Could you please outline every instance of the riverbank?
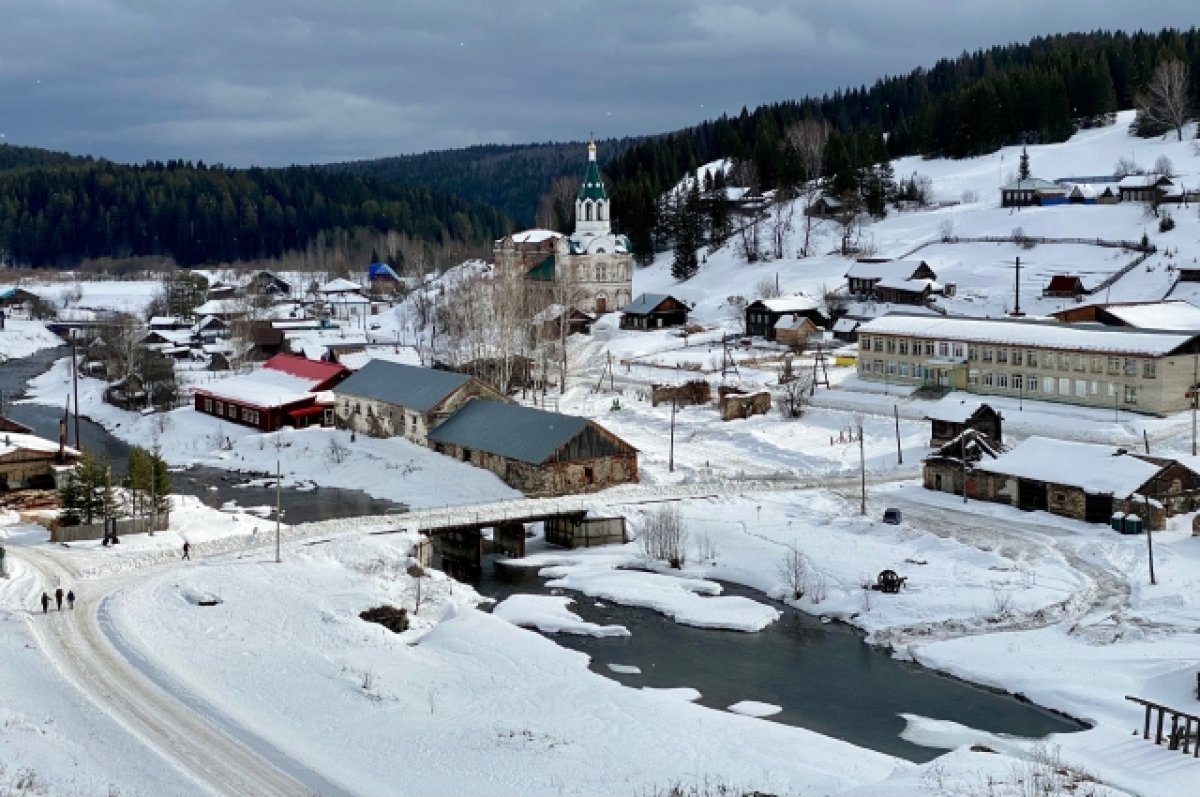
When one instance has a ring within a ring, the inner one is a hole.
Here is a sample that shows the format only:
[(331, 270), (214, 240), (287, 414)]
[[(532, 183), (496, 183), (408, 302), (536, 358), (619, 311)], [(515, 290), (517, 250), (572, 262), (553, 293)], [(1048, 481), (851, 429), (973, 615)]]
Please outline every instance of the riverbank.
[[(183, 468), (202, 466), (249, 474), (273, 473), (280, 468), (284, 483), (292, 486), (308, 484), (360, 491), (374, 497), (417, 509), (520, 497), (518, 493), (487, 471), (451, 459), (400, 438), (377, 439), (319, 427), (299, 430), (288, 427), (274, 433), (264, 433), (183, 407), (169, 412), (144, 415), (119, 409), (103, 401), (104, 381), (81, 376), (78, 381), (79, 412), (125, 443), (158, 449), (170, 466)], [(57, 360), (46, 372), (31, 378), (23, 401), (51, 407), (62, 407), (65, 396), (72, 392), (68, 358)]]

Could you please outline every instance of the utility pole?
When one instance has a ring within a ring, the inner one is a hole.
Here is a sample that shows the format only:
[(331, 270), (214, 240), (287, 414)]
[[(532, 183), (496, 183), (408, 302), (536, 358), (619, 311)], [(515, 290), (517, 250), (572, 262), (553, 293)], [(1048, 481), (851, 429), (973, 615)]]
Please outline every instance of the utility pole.
[(1010, 315), (1014, 317), (1020, 317), (1024, 315), (1020, 308), (1020, 259), (1018, 255), (1015, 260), (1015, 306)]
[(72, 371), (72, 379), (74, 398), (74, 418), (75, 446), (77, 450), (81, 450), (79, 414), (78, 386), (77, 371), (76, 338), (73, 331), (71, 337)]
[(861, 491), (860, 514), (866, 516), (866, 490), (865, 467), (865, 457), (862, 425), (859, 422), (858, 430), (860, 457)]
[(898, 464), (902, 465), (903, 461), (901, 443), (898, 414), (898, 404), (893, 405), (894, 412), (896, 436), (897, 452)]
[(966, 440), (964, 436), (959, 436), (960, 453), (960, 457), (962, 468), (962, 488), (963, 502), (965, 505), (968, 501), (967, 474), (967, 457)]
[[(1157, 585), (1155, 574), (1152, 541), (1152, 509), (1147, 495), (1143, 495), (1145, 506), (1146, 516), (1144, 527), (1147, 541), (1150, 583), (1152, 585)], [(1157, 475), (1152, 482), (1157, 493)], [(1164, 525), (1165, 523), (1165, 505), (1164, 507)]]
[(281, 558), (280, 542), (281, 536), (281, 468), (280, 459), (277, 458), (276, 507), (276, 532), (275, 559), (276, 563), (281, 563)]
[(1197, 391), (1200, 386), (1200, 353), (1200, 349), (1194, 352), (1193, 363), (1193, 384), (1191, 388), (1192, 408), (1192, 457), (1197, 456)]
[(673, 472), (673, 459), (675, 428), (676, 406), (676, 389), (673, 385), (671, 389), (671, 415), (670, 430), (669, 459), (668, 468), (669, 472)]

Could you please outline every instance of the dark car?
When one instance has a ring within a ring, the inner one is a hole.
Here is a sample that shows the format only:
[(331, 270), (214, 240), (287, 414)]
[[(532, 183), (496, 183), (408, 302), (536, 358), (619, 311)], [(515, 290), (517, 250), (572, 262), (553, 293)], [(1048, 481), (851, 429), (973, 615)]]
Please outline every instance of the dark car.
[(886, 508), (883, 514), (882, 522), (886, 524), (897, 525), (901, 524), (902, 520), (902, 514), (900, 510), (896, 508)]

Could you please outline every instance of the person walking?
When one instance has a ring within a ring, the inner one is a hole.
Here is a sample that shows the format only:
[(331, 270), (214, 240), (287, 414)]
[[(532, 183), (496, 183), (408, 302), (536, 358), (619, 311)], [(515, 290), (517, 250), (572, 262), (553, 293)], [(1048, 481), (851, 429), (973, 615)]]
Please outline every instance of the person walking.
[(62, 588), (58, 587), (55, 592), (55, 598), (57, 606), (57, 610), (61, 612), (64, 595), (64, 592)]
[(75, 595), (73, 590), (69, 590), (66, 596), (68, 603), (69, 609), (73, 611), (75, 600)]
[(48, 612), (48, 608), (50, 601), (49, 595), (44, 591), (41, 597), (41, 602), (44, 614)]
[(185, 560), (190, 560), (190, 544), (186, 539), (183, 545), (183, 549), (182, 558)]

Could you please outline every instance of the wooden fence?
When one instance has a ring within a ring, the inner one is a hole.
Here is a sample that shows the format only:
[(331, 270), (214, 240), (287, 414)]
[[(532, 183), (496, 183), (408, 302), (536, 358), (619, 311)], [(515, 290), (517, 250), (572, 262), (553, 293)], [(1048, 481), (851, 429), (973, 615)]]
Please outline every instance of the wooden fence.
[[(51, 542), (62, 543), (103, 539), (106, 532), (106, 523), (98, 523), (61, 526), (50, 529)], [(117, 536), (166, 530), (169, 526), (169, 512), (150, 516), (119, 519), (115, 521)]]

